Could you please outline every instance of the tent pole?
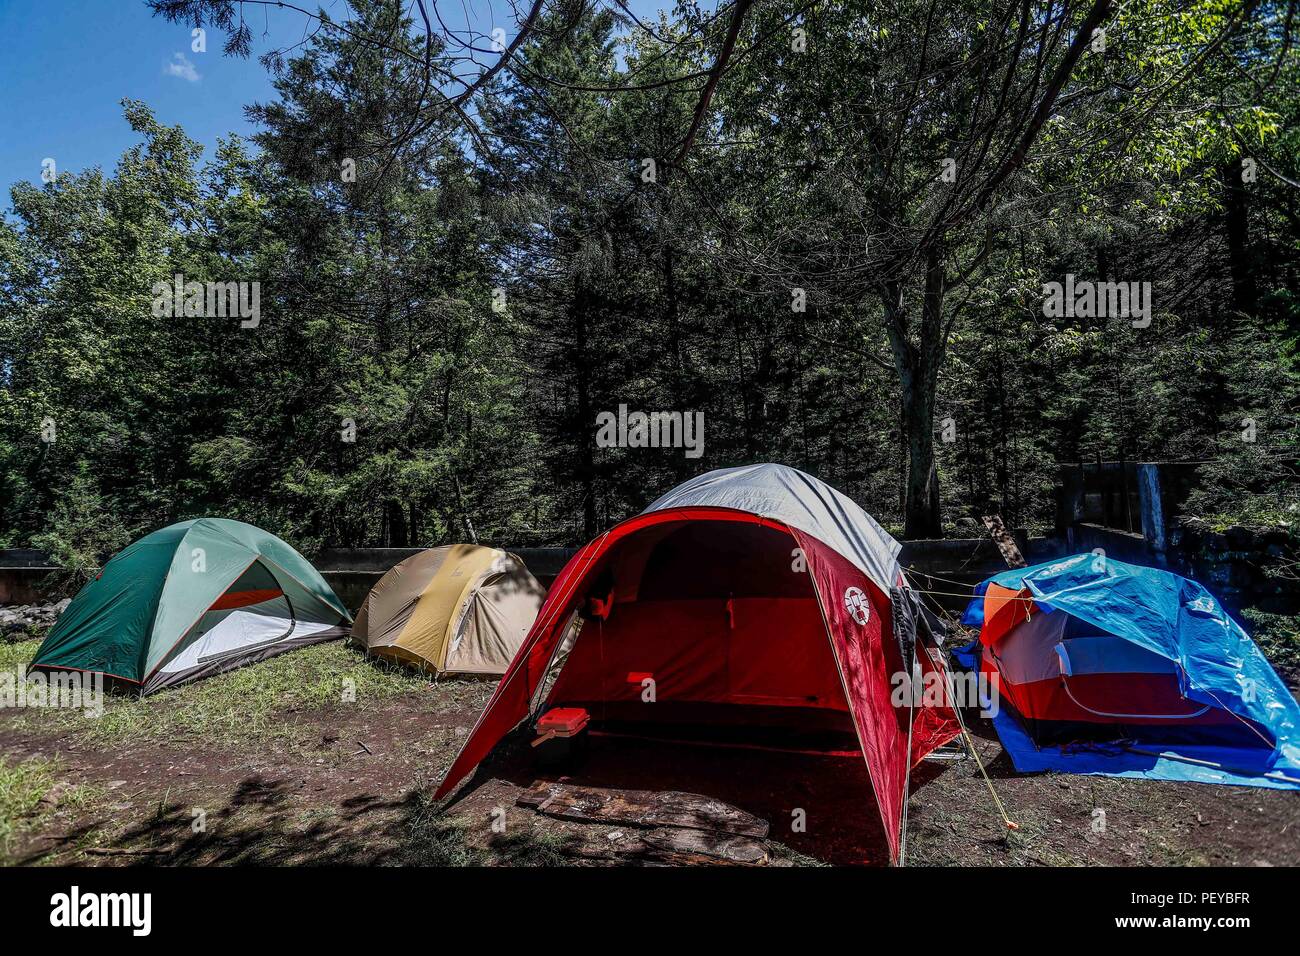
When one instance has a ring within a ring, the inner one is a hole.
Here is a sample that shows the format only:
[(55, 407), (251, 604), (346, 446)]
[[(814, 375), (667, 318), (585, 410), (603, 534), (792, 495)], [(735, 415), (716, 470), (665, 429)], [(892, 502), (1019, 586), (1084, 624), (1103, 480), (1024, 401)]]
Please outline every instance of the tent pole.
[(909, 718), (906, 750), (905, 755), (905, 774), (899, 844), (899, 867), (906, 867), (906, 845), (909, 803), (910, 799), (910, 778), (912, 767), (912, 755), (915, 712), (915, 689), (912, 678), (915, 674), (915, 650), (914, 648), (912, 672), (909, 676)]

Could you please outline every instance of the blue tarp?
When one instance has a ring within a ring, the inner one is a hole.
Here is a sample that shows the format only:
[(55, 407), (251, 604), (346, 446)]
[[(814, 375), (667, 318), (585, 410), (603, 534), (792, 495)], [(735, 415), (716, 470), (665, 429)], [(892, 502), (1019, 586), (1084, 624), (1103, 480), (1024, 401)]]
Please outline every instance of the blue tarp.
[[(1044, 770), (1295, 788), (1300, 785), (1263, 776), (1272, 773), (1300, 779), (1300, 706), (1253, 641), (1200, 584), (1167, 571), (1132, 565), (1095, 554), (1084, 554), (1035, 566), (1003, 572), (979, 584), (962, 622), (975, 627), (983, 626), (983, 597), (990, 582), (1015, 590), (1027, 587), (1037, 605), (1046, 612), (1064, 612), (1180, 664), (1183, 694), (1189, 699), (1230, 711), (1262, 727), (1277, 743), (1272, 751), (1260, 748), (1176, 747), (1133, 740), (1128, 750), (1097, 748), (1086, 751), (1036, 746), (1005, 706), (995, 726), (1018, 771)], [(978, 648), (974, 644), (956, 655), (965, 666), (976, 666)], [(1243, 771), (1231, 774), (1187, 762), (1191, 759), (1204, 760)], [(1133, 753), (1131, 748), (1176, 754), (1184, 760)]]

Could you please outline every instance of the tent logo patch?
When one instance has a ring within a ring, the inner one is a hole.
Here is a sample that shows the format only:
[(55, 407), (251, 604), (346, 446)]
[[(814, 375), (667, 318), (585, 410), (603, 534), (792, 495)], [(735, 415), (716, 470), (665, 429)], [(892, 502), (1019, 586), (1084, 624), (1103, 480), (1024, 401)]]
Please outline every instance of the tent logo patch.
[(844, 606), (854, 621), (860, 625), (865, 625), (869, 619), (870, 605), (863, 591), (855, 586), (847, 589), (844, 595)]

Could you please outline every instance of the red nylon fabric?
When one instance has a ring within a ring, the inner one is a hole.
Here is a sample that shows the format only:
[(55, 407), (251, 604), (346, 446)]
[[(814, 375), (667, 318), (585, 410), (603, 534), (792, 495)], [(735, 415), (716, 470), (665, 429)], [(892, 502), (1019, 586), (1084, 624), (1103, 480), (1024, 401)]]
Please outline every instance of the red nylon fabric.
[(498, 742), (527, 716), (532, 696), (541, 680), (565, 626), (579, 603), (585, 599), (591, 568), (610, 547), (623, 537), (652, 525), (683, 520), (743, 521), (777, 527), (781, 525), (747, 513), (726, 509), (692, 507), (647, 513), (628, 520), (588, 543), (563, 568), (551, 588), (536, 621), (436, 793), (435, 800), (444, 797), (488, 755)]
[(1184, 697), (1173, 675), (1118, 672), (1076, 675), (1066, 679), (1059, 677), (1018, 683), (1008, 680), (985, 653), (981, 661), (981, 669), (998, 682), (999, 691), (1023, 717), (1046, 721), (1110, 725), (1118, 721), (1133, 725), (1203, 726), (1242, 727), (1240, 720), (1228, 712), (1212, 707), (1207, 710), (1201, 705)]
[(985, 592), (984, 616), (985, 622), (981, 630), (980, 639), (984, 645), (993, 646), (1019, 624), (1029, 619), (1031, 613), (1040, 613), (1037, 605), (1032, 602), (1030, 592), (1026, 587), (1016, 591), (990, 582)]
[[(907, 759), (907, 707), (894, 705), (895, 676), (903, 671), (902, 660), (893, 631), (892, 611), (888, 598), (856, 566), (812, 537), (795, 529), (793, 533), (808, 559), (842, 677), (852, 716), (873, 785), (892, 860), (897, 859), (906, 778), (912, 764), (957, 734), (957, 724), (951, 710), (916, 706), (913, 723), (912, 760)], [(922, 676), (943, 666), (918, 647)], [(858, 592), (867, 597), (870, 607), (865, 622), (853, 613)]]
[[(897, 859), (904, 781), (907, 770), (906, 731), (890, 701), (889, 675), (901, 670), (901, 658), (895, 655), (896, 666), (891, 667), (882, 637), (892, 616), (888, 600), (858, 568), (811, 537), (796, 531), (795, 535), (805, 555), (820, 598), (825, 624), (837, 658), (846, 696), (876, 797), (888, 842), (891, 861)], [(846, 599), (854, 588), (868, 599), (865, 623), (852, 617)]]
[[(587, 623), (550, 695), (550, 701), (635, 701), (641, 692), (640, 679), (652, 674), (660, 700), (756, 704), (837, 710), (849, 709), (875, 791), (893, 860), (897, 855), (904, 784), (910, 765), (958, 733), (954, 714), (947, 708), (916, 706), (911, 760), (907, 752), (907, 712), (893, 704), (891, 678), (902, 670), (889, 599), (859, 568), (812, 536), (771, 520), (728, 509), (691, 507), (646, 513), (622, 524), (586, 545), (559, 574), (537, 621), (435, 795), (444, 798), (486, 757), (500, 739), (527, 717), (532, 698), (573, 613), (589, 595), (605, 565), (602, 559), (621, 539), (655, 525), (697, 520), (756, 523), (789, 534), (802, 551), (813, 586), (812, 599), (749, 597), (614, 602), (607, 621)], [(922, 673), (943, 673), (943, 663), (919, 648)], [(851, 588), (856, 605), (844, 603)]]
[[(645, 678), (653, 678), (657, 701), (754, 704), (776, 706), (846, 709), (835, 661), (827, 641), (815, 597), (803, 599), (750, 598), (637, 602), (619, 605), (608, 621), (592, 625), (594, 631), (577, 641), (548, 700), (548, 706), (578, 701), (640, 701)], [(662, 708), (646, 706), (641, 720), (656, 721)]]

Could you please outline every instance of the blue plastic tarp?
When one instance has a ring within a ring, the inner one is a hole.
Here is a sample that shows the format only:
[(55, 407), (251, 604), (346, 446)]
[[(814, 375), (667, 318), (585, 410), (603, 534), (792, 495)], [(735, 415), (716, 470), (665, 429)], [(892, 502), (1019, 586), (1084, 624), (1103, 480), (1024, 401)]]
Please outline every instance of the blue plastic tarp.
[[(1261, 778), (1268, 773), (1300, 778), (1300, 706), (1254, 642), (1202, 585), (1165, 570), (1132, 565), (1096, 554), (1085, 554), (1030, 567), (1003, 572), (979, 584), (962, 622), (975, 627), (983, 626), (983, 597), (990, 582), (1014, 590), (1027, 589), (1043, 612), (1062, 611), (1179, 664), (1183, 693), (1188, 699), (1229, 711), (1263, 728), (1276, 743), (1271, 752), (1265, 747), (1245, 749), (1179, 746), (1175, 751), (1184, 761), (1131, 753), (1061, 752), (1061, 748), (1038, 748), (1013, 716), (994, 721), (1000, 736), (1018, 770), (1049, 770), (1300, 788), (1295, 783)], [(1230, 774), (1190, 763), (1189, 759), (1203, 760), (1244, 771)], [(1155, 750), (1169, 749), (1133, 741), (1131, 747)], [(978, 666), (970, 655), (957, 654), (966, 664)]]

